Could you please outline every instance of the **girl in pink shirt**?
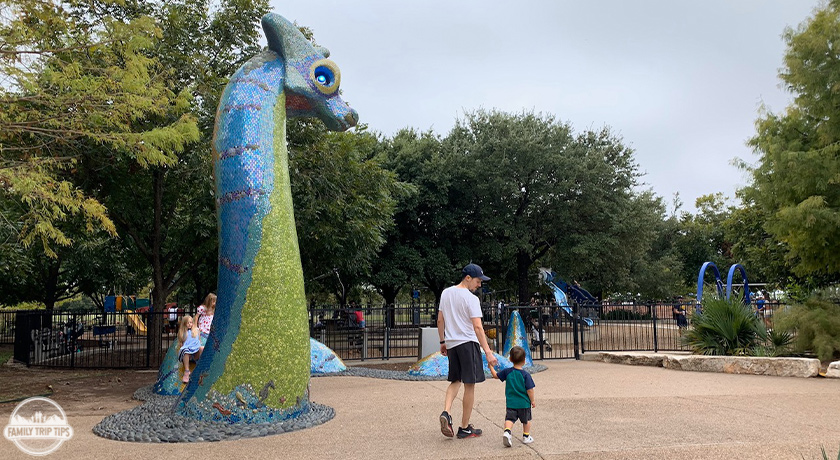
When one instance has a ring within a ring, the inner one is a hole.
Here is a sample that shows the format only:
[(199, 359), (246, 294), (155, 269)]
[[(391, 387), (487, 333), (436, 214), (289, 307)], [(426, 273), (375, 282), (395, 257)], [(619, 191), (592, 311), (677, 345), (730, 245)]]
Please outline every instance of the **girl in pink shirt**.
[(206, 339), (209, 334), (215, 310), (216, 300), (216, 295), (210, 292), (205, 299), (202, 305), (199, 306), (197, 310), (198, 324), (198, 328), (202, 337), (206, 340)]

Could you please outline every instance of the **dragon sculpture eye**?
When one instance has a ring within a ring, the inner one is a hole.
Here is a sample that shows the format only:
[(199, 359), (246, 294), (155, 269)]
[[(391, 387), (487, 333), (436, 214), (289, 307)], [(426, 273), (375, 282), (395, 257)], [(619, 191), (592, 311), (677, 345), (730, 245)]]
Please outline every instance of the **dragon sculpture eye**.
[(315, 86), (324, 94), (331, 94), (337, 91), (340, 83), (340, 71), (335, 63), (327, 59), (320, 59), (312, 64), (310, 73), (310, 77)]

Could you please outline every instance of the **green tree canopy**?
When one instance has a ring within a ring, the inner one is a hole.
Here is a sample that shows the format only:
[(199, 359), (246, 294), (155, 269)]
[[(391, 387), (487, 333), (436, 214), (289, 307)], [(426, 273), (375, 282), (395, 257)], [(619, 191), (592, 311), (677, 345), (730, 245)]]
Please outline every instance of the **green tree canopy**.
[(836, 57), (840, 44), (840, 2), (832, 0), (795, 29), (789, 28), (783, 33), (787, 46), (783, 67), (779, 75), (785, 86), (794, 96), (794, 102), (780, 113), (764, 112), (756, 122), (757, 133), (749, 143), (760, 156), (759, 164), (753, 169), (753, 183), (748, 189), (749, 194), (767, 215), (765, 229), (788, 248), (786, 258), (798, 275), (837, 275), (840, 271), (840, 260), (836, 256), (840, 248), (840, 118), (836, 109), (840, 104), (840, 60)]
[[(444, 141), (444, 148), (450, 151), (452, 164), (450, 168), (457, 176), (450, 191), (450, 203), (461, 211), (455, 223), (467, 238), (466, 245), (473, 251), (458, 262), (480, 261), (500, 278), (513, 280), (520, 301), (527, 301), (536, 282), (536, 261), (552, 265), (561, 277), (586, 276), (601, 289), (609, 287), (603, 270), (610, 270), (614, 279), (629, 273), (633, 258), (654, 239), (645, 237), (644, 226), (634, 226), (641, 222), (632, 203), (636, 196), (633, 191), (638, 175), (632, 151), (607, 129), (574, 135), (570, 125), (556, 121), (553, 116), (530, 113), (511, 114), (494, 111), (477, 111), (466, 115), (464, 120), (459, 121)], [(637, 240), (638, 244), (628, 244), (629, 237)]]
[(463, 252), (461, 227), (457, 225), (457, 215), (462, 211), (457, 204), (450, 201), (453, 182), (456, 177), (438, 136), (431, 132), (419, 133), (412, 129), (404, 129), (385, 142), (379, 156), (382, 166), (395, 173), (401, 182), (411, 184), (400, 194), (394, 219), (395, 224), (387, 236), (387, 241), (378, 258), (374, 261), (371, 282), (385, 298), (386, 303), (393, 303), (400, 290), (406, 285), (428, 287), (438, 299), (443, 289), (452, 283), (458, 275), (452, 270), (464, 257)]
[[(175, 91), (159, 76), (167, 70), (148, 53), (161, 31), (150, 17), (140, 14), (125, 22), (110, 13), (110, 7), (122, 2), (104, 0), (89, 2), (42, 0), (16, 0), (0, 2), (0, 72), (5, 78), (0, 90), (0, 192), (22, 202), (20, 241), (26, 246), (40, 239), (46, 253), (55, 256), (50, 244), (70, 245), (71, 239), (55, 224), (73, 215), (83, 215), (89, 228), (100, 227), (113, 234), (115, 229), (102, 204), (74, 186), (71, 178), (77, 162), (91, 144), (111, 150), (115, 156), (129, 158), (141, 165), (168, 165), (176, 162), (176, 154), (199, 137), (195, 119), (187, 113), (190, 93)], [(149, 118), (165, 118), (166, 122), (153, 125), (142, 122)]]
[(732, 257), (731, 249), (732, 243), (727, 239), (724, 224), (730, 217), (732, 210), (727, 204), (722, 192), (700, 196), (695, 203), (697, 210), (696, 214), (683, 212), (680, 217), (680, 235), (676, 242), (676, 248), (680, 255), (680, 259), (683, 263), (683, 269), (682, 278), (692, 285), (696, 282), (699, 271), (704, 262), (713, 261), (721, 271), (727, 270), (735, 261)]
[[(355, 132), (328, 132), (320, 121), (312, 119), (291, 120), (289, 130), (291, 183), (294, 202), (297, 231), (305, 277), (316, 282), (306, 283), (310, 294), (319, 288), (335, 294), (343, 305), (351, 286), (360, 284), (368, 274), (377, 252), (385, 242), (385, 235), (393, 224), (393, 215), (396, 202), (395, 196), (401, 188), (394, 174), (382, 168), (373, 157), (378, 147), (378, 139), (359, 126)], [(337, 269), (340, 278), (320, 276)]]

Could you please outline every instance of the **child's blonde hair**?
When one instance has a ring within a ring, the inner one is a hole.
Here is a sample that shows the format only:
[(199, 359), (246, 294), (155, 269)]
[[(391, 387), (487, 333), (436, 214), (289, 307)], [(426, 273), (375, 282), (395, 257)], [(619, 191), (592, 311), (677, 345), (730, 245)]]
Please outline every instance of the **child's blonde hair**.
[(181, 318), (179, 325), (178, 334), (179, 347), (183, 345), (187, 338), (188, 331), (191, 331), (193, 337), (198, 337), (199, 331), (197, 324), (194, 321), (191, 330), (187, 326), (188, 321), (193, 319), (191, 315), (186, 315)]
[(206, 297), (203, 303), (208, 314), (214, 314), (216, 303), (217, 296), (213, 293), (209, 293)]

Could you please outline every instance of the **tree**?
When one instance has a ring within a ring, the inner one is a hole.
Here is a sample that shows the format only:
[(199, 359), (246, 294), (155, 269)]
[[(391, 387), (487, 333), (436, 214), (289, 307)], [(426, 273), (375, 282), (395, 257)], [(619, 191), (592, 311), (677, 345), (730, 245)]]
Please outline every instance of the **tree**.
[(725, 238), (731, 242), (732, 259), (746, 268), (750, 282), (764, 282), (779, 287), (787, 285), (790, 280), (798, 278), (792, 273), (790, 265), (786, 263), (787, 245), (776, 238), (764, 228), (768, 217), (766, 211), (747, 198), (743, 197), (741, 206), (733, 208), (723, 224)]
[[(660, 261), (652, 258), (651, 248), (658, 236), (657, 231), (664, 214), (664, 204), (650, 191), (635, 192), (639, 175), (633, 156), (635, 152), (625, 145), (622, 139), (612, 134), (608, 127), (597, 131), (588, 130), (576, 137), (576, 142), (582, 150), (580, 185), (577, 194), (572, 197), (570, 207), (573, 213), (548, 259), (570, 278), (578, 280), (600, 298), (611, 292), (639, 292), (643, 276), (649, 277), (647, 288), (653, 292), (663, 292), (663, 286), (652, 287), (652, 280), (661, 272), (664, 279), (668, 268), (659, 265)], [(643, 267), (648, 273), (640, 272)]]
[(752, 171), (753, 181), (749, 193), (767, 216), (764, 229), (787, 247), (787, 260), (798, 275), (832, 275), (835, 279), (840, 270), (840, 260), (836, 256), (840, 248), (840, 135), (840, 118), (836, 109), (840, 104), (840, 62), (837, 58), (837, 50), (840, 45), (840, 2), (831, 0), (795, 29), (787, 28), (783, 35), (787, 47), (783, 67), (779, 75), (786, 88), (794, 95), (794, 102), (779, 114), (764, 111), (756, 122), (756, 135), (748, 142), (760, 156), (758, 164)]
[(724, 224), (730, 217), (732, 211), (730, 207), (726, 206), (725, 199), (722, 193), (700, 196), (695, 203), (697, 210), (696, 214), (683, 213), (680, 218), (680, 235), (676, 242), (676, 246), (683, 268), (682, 278), (691, 286), (695, 285), (699, 271), (703, 264), (709, 261), (714, 262), (720, 270), (725, 270), (735, 262), (731, 254), (732, 244), (726, 237)]
[[(159, 30), (149, 17), (139, 14), (127, 21), (119, 20), (109, 13), (110, 1), (86, 2), (39, 0), (19, 0), (0, 3), (0, 71), (6, 77), (0, 92), (0, 192), (21, 202), (24, 206), (16, 220), (22, 224), (19, 228), (19, 242), (27, 246), (39, 240), (46, 255), (56, 257), (52, 244), (68, 246), (73, 242), (56, 224), (74, 215), (84, 216), (87, 229), (101, 228), (114, 235), (116, 229), (101, 203), (74, 186), (70, 176), (89, 144), (107, 148), (117, 156), (133, 158), (140, 165), (166, 165), (175, 162), (175, 154), (197, 138), (196, 122), (184, 109), (189, 94), (172, 91), (158, 75), (164, 70), (158, 61), (147, 54)], [(151, 125), (137, 122), (148, 117), (165, 117), (167, 122)]]
[[(289, 123), (291, 184), (294, 201), (296, 224), (305, 278), (311, 280), (319, 278), (318, 282), (309, 283), (308, 289), (312, 292), (313, 286), (321, 285), (335, 293), (341, 305), (345, 304), (351, 286), (360, 284), (368, 273), (379, 249), (385, 242), (385, 234), (393, 224), (393, 214), (396, 202), (394, 196), (401, 187), (392, 173), (380, 167), (377, 161), (372, 158), (378, 146), (378, 139), (360, 127), (354, 132), (328, 132), (321, 121), (291, 119)], [(339, 276), (318, 277), (335, 269)]]
[(628, 248), (620, 234), (628, 235), (629, 211), (638, 174), (632, 151), (606, 129), (574, 135), (569, 125), (555, 121), (553, 116), (530, 113), (510, 114), (493, 111), (477, 111), (466, 115), (464, 120), (458, 122), (444, 142), (444, 147), (451, 150), (457, 177), (451, 190), (450, 201), (463, 210), (455, 222), (469, 239), (467, 246), (473, 250), (462, 264), (472, 259), (486, 264), (485, 269), (504, 279), (509, 273), (515, 280), (520, 302), (526, 302), (536, 281), (535, 262), (555, 263), (558, 274), (581, 274), (592, 277), (605, 268), (629, 271), (629, 267), (603, 265)]
[(451, 202), (451, 190), (456, 176), (439, 137), (430, 131), (421, 133), (411, 129), (404, 129), (387, 141), (379, 155), (383, 166), (396, 174), (401, 182), (409, 184), (398, 197), (397, 211), (394, 216), (395, 225), (387, 236), (387, 242), (375, 262), (371, 283), (376, 286), (387, 304), (393, 304), (400, 290), (407, 285), (428, 287), (438, 300), (443, 289), (452, 283), (458, 275), (452, 269), (465, 258), (462, 240), (462, 228), (457, 225), (456, 218), (461, 211), (457, 203)]
[[(218, 3), (201, 0), (157, 1), (140, 1), (134, 0), (109, 5), (110, 15), (127, 22), (143, 13), (153, 17), (160, 31), (153, 47), (146, 51), (165, 68), (155, 77), (174, 93), (186, 95), (184, 108), (197, 119), (196, 142), (181, 151), (167, 150), (174, 161), (149, 165), (138, 158), (114, 155), (111, 151), (91, 145), (80, 165), (78, 183), (107, 206), (119, 232), (127, 238), (149, 268), (152, 284), (152, 306), (157, 311), (161, 311), (169, 298), (182, 283), (190, 279), (192, 287), (215, 288), (215, 265), (210, 273), (198, 271), (208, 269), (207, 258), (216, 252), (216, 227), (210, 144), (218, 99), (230, 75), (245, 61), (260, 51), (258, 25), (259, 18), (269, 9), (263, 0), (226, 0)], [(170, 114), (161, 113), (133, 120), (135, 124), (154, 129), (172, 122)], [(151, 315), (148, 326), (153, 340), (159, 340), (159, 334), (152, 333), (162, 327), (160, 315)], [(206, 292), (192, 296), (202, 298)]]

